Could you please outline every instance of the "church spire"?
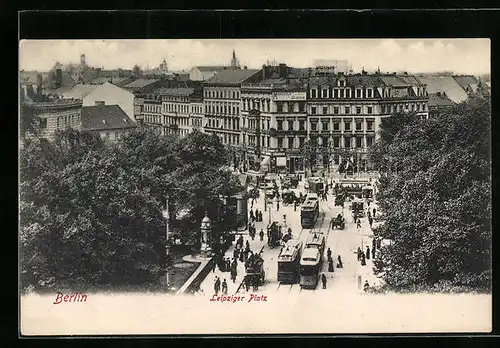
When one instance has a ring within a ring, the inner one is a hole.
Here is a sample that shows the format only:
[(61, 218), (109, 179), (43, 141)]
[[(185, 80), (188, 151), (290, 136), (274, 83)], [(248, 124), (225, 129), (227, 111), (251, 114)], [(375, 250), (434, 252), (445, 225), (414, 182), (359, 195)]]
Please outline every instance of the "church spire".
[(232, 57), (231, 62), (231, 68), (239, 68), (239, 63), (237, 59), (235, 54), (235, 50), (233, 49)]

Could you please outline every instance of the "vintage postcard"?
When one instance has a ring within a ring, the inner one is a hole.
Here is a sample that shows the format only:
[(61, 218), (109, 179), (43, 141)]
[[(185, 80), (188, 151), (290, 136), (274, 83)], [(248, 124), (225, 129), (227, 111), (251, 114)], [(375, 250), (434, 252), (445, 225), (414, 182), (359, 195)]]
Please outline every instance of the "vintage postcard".
[(491, 116), (490, 43), (489, 39), (269, 39), (27, 40), (20, 41), (19, 104), (19, 192), (20, 322), (22, 335), (265, 334), (293, 334), (490, 332), (492, 328), (491, 261)]

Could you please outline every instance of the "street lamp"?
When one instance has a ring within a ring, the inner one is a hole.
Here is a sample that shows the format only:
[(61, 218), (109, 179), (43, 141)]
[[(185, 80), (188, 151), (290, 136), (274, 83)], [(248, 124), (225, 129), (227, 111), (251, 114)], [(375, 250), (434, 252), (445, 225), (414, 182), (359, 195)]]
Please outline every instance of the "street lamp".
[(166, 207), (164, 211), (163, 212), (163, 217), (165, 218), (166, 222), (166, 254), (167, 260), (170, 255), (170, 249), (169, 230), (169, 222), (170, 218), (169, 209), (169, 199), (167, 196), (166, 201)]

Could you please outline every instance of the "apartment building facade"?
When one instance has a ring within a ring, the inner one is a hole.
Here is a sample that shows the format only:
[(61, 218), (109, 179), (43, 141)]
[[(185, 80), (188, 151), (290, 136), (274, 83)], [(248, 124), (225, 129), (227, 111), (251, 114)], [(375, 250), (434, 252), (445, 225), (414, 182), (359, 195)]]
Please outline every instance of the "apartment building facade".
[(373, 74), (369, 75), (364, 72), (356, 75), (334, 74), (323, 76), (310, 76), (308, 83), (308, 99), (307, 103), (308, 123), (308, 138), (316, 149), (317, 155), (313, 163), (316, 167), (337, 170), (339, 165), (346, 160), (350, 160), (360, 170), (370, 169), (371, 165), (368, 156), (368, 150), (375, 142), (382, 118), (387, 117), (398, 112), (416, 112), (418, 117), (428, 118), (428, 96), (424, 85), (418, 78), (408, 75), (387, 75)]

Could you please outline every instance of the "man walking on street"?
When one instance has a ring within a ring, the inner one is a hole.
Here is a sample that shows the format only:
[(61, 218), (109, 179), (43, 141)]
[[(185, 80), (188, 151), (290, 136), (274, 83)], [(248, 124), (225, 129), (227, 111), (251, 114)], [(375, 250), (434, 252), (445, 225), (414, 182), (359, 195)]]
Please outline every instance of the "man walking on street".
[(222, 293), (223, 295), (227, 295), (228, 290), (228, 286), (225, 278), (222, 283)]
[(214, 284), (214, 287), (215, 295), (219, 295), (218, 294), (220, 290), (221, 283), (219, 278), (217, 276)]
[(327, 280), (325, 275), (323, 272), (322, 276), (321, 280), (322, 278), (323, 289), (326, 289), (326, 284)]
[(358, 217), (357, 222), (357, 227), (358, 229), (361, 228), (361, 221)]
[(366, 248), (366, 258), (369, 259), (370, 259), (370, 249), (368, 245)]

